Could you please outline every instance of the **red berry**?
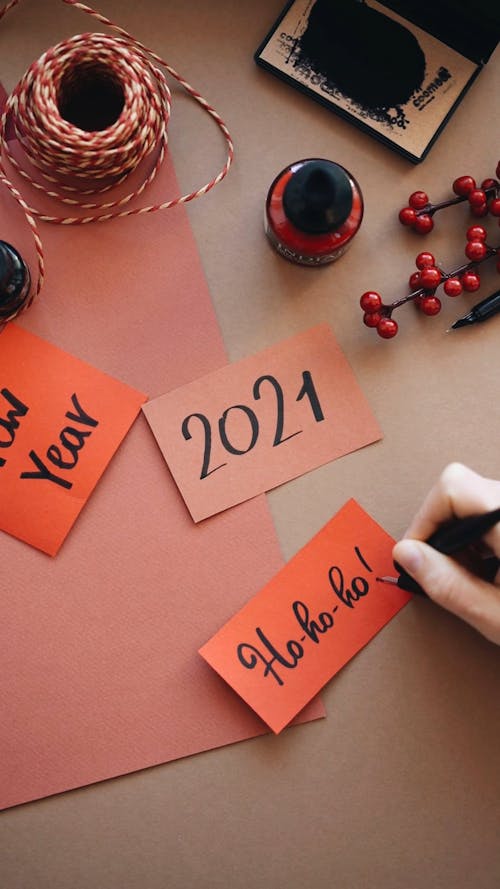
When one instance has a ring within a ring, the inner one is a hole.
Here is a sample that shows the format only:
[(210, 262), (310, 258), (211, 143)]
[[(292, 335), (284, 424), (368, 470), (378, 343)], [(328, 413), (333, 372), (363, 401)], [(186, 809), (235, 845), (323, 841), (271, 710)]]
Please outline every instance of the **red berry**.
[(480, 280), (479, 276), (476, 271), (471, 270), (467, 270), (462, 274), (461, 278), (461, 282), (464, 290), (468, 292), (474, 292), (479, 289), (480, 285)]
[(398, 330), (398, 326), (397, 322), (390, 318), (386, 317), (382, 317), (377, 326), (377, 331), (379, 335), (383, 338), (392, 338), (397, 334)]
[(453, 183), (452, 187), (454, 192), (459, 196), (466, 196), (476, 187), (476, 183), (474, 179), (470, 176), (465, 175), (457, 178)]
[(474, 216), (479, 217), (485, 217), (488, 213), (488, 206), (486, 202), (482, 204), (475, 206), (471, 206), (471, 211)]
[(372, 312), (370, 313), (365, 313), (363, 317), (364, 324), (368, 327), (371, 328), (377, 327), (382, 317), (379, 312)]
[(428, 316), (432, 316), (438, 314), (441, 309), (441, 303), (440, 299), (435, 296), (427, 296), (422, 299), (420, 306), (421, 311)]
[(409, 203), (410, 207), (416, 210), (423, 209), (429, 202), (428, 196), (425, 192), (421, 191), (416, 191), (410, 195), (409, 199)]
[(427, 213), (423, 213), (416, 218), (413, 224), (413, 230), (419, 233), (419, 235), (425, 235), (429, 233), (434, 227), (434, 223), (431, 216)]
[(462, 285), (460, 279), (457, 277), (452, 277), (447, 279), (443, 285), (443, 289), (446, 294), (451, 297), (456, 297), (462, 293)]
[(471, 261), (478, 262), (484, 259), (487, 253), (487, 247), (483, 241), (469, 241), (466, 246), (465, 251), (466, 255)]
[(424, 268), (420, 273), (421, 286), (427, 291), (435, 290), (437, 286), (441, 283), (441, 275), (440, 270), (434, 267)]
[(421, 285), (420, 274), (418, 270), (410, 275), (409, 282), (409, 286), (411, 290), (415, 290), (419, 289)]
[(399, 213), (399, 220), (403, 225), (408, 226), (412, 226), (414, 223), (416, 218), (416, 214), (415, 210), (410, 207), (404, 207)]
[(492, 178), (488, 178), (484, 180), (483, 180), (481, 184), (481, 188), (485, 190), (489, 189), (494, 188), (497, 184), (496, 180)]
[(486, 241), (487, 233), (484, 227), (477, 224), (474, 224), (468, 228), (466, 233), (466, 237), (468, 241)]
[(371, 291), (367, 291), (361, 296), (360, 301), (360, 305), (364, 312), (368, 314), (378, 312), (382, 305), (382, 301), (381, 296), (377, 292)]
[(491, 201), (489, 205), (489, 209), (492, 215), (496, 217), (500, 217), (500, 198), (498, 197), (497, 197), (492, 200)]
[(417, 216), (413, 224), (413, 229), (421, 234), (425, 234), (429, 232), (433, 229), (434, 225), (433, 221), (431, 216), (427, 214), (422, 214)]
[(417, 268), (421, 270), (425, 268), (433, 267), (435, 264), (435, 257), (431, 253), (427, 252), (420, 252), (417, 256), (415, 261)]
[(468, 197), (469, 202), (472, 207), (476, 207), (481, 206), (486, 202), (486, 195), (483, 189), (474, 189), (469, 192)]

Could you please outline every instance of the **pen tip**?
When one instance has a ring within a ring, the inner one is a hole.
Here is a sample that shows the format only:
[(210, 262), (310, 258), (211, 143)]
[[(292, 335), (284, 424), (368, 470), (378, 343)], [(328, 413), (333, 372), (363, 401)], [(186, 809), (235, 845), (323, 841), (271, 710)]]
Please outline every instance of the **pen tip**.
[(470, 325), (472, 322), (472, 317), (470, 314), (458, 319), (451, 325), (450, 330), (461, 328), (461, 327)]

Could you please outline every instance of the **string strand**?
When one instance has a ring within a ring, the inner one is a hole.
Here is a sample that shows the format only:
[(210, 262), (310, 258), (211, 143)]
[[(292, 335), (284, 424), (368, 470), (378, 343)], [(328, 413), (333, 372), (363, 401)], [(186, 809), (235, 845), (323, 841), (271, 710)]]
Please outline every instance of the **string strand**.
[[(62, 0), (65, 4), (76, 8), (112, 30), (115, 34), (87, 33), (74, 36), (49, 49), (31, 65), (8, 98), (0, 120), (0, 180), (22, 208), (33, 235), (38, 265), (37, 285), (22, 310), (28, 307), (42, 288), (45, 275), (44, 255), (37, 220), (60, 225), (81, 225), (169, 209), (206, 194), (227, 175), (234, 156), (233, 142), (224, 121), (206, 99), (163, 59), (115, 23), (89, 6), (76, 0)], [(142, 194), (154, 180), (164, 160), (168, 142), (168, 126), (171, 110), (171, 95), (165, 72), (172, 76), (215, 122), (225, 138), (227, 157), (218, 174), (200, 188), (163, 202), (132, 208), (126, 205)], [(61, 107), (69, 104), (84, 84), (105, 90), (119, 106), (113, 121), (101, 128), (85, 129), (70, 120), (71, 115)], [(5, 164), (5, 159), (32, 188), (63, 204), (89, 212), (84, 215), (51, 215), (31, 205), (12, 182)], [(154, 158), (150, 169), (139, 185), (120, 198), (106, 197), (107, 192), (126, 181), (128, 176), (151, 154)], [(10, 121), (22, 152), (22, 161), (14, 155), (7, 138), (7, 128)], [(0, 9), (0, 19), (20, 1), (11, 0)]]

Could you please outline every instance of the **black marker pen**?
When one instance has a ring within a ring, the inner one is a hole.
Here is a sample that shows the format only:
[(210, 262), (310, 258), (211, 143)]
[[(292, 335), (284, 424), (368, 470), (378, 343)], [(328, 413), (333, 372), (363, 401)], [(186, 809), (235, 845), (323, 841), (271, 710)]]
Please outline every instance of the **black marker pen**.
[[(479, 540), (500, 521), (500, 508), (484, 514), (475, 515), (453, 520), (444, 524), (425, 541), (439, 552), (449, 555), (459, 552)], [(377, 581), (392, 583), (409, 592), (426, 596), (425, 591), (420, 586), (396, 561), (394, 566), (399, 575), (399, 578), (385, 577), (377, 577)], [(494, 577), (500, 565), (500, 559), (493, 557), (487, 561)]]
[(500, 312), (500, 289), (494, 293), (475, 305), (469, 313), (461, 318), (456, 320), (451, 326), (450, 330), (470, 325), (487, 320), (495, 314)]

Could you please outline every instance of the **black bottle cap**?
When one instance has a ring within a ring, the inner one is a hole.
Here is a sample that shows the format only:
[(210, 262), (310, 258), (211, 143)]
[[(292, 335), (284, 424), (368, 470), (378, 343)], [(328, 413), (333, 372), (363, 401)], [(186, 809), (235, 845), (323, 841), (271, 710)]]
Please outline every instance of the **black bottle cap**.
[(301, 231), (312, 234), (325, 234), (331, 232), (344, 223), (349, 216), (352, 208), (352, 187), (346, 171), (338, 165), (330, 161), (322, 160), (311, 160), (305, 162), (301, 168), (291, 176), (284, 190), (283, 197), (284, 212), (291, 223)]
[(16, 249), (6, 242), (0, 240), (0, 322), (16, 314), (22, 307), (28, 298), (30, 289), (30, 277), (28, 269), (24, 261)]

